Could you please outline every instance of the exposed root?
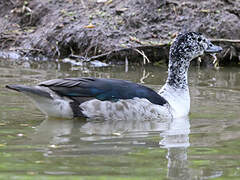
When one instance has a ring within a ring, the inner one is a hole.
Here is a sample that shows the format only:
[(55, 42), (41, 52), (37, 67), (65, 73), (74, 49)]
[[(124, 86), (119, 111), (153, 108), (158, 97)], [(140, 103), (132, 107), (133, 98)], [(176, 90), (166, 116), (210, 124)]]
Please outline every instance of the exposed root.
[(168, 55), (169, 48), (169, 44), (162, 44), (158, 46), (154, 45), (141, 46), (135, 47), (123, 48), (110, 51), (106, 53), (101, 54), (96, 56), (88, 57), (90, 58), (86, 57), (73, 55), (70, 56), (73, 56), (82, 60), (87, 61), (99, 60), (102, 61), (104, 60), (109, 61), (115, 60), (124, 62), (126, 57), (127, 57), (129, 61), (135, 61), (139, 59), (141, 56), (143, 59), (143, 64), (149, 63), (151, 62), (149, 59), (153, 60), (151, 61), (156, 61), (157, 57), (154, 56), (158, 56), (159, 59), (167, 59)]

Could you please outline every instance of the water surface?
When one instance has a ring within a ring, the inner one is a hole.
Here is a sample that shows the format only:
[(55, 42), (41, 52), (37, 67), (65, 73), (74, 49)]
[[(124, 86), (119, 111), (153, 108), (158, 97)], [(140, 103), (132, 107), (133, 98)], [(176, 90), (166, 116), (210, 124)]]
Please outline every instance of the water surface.
[(55, 78), (87, 76), (110, 78), (118, 78), (144, 84), (158, 91), (164, 83), (167, 75), (167, 70), (165, 66), (161, 67), (133, 65), (127, 68), (123, 66), (103, 67), (99, 68), (89, 67), (77, 67), (67, 63), (47, 62), (25, 62), (9, 60), (0, 60), (0, 160), (0, 179), (114, 179), (184, 179), (240, 179), (240, 173), (240, 81), (240, 73), (239, 68), (227, 67), (216, 70), (209, 68), (190, 67), (189, 75), (191, 98), (191, 112), (188, 118), (174, 120), (170, 122), (164, 121), (86, 121), (79, 119), (70, 120), (48, 119), (38, 110), (34, 106), (29, 99), (19, 93), (3, 88), (7, 84), (33, 84), (46, 80)]

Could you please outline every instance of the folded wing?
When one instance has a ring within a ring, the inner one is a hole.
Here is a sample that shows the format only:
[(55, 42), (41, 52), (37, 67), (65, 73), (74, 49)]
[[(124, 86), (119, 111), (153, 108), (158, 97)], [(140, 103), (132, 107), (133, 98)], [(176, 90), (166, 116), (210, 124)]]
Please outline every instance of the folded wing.
[(64, 96), (78, 101), (83, 102), (90, 99), (97, 99), (103, 101), (117, 101), (121, 99), (132, 99), (136, 97), (141, 98), (145, 98), (154, 104), (163, 105), (168, 102), (164, 98), (151, 89), (145, 86), (127, 81), (123, 80), (114, 79), (94, 78), (67, 78), (63, 79), (56, 79), (43, 82), (37, 85), (47, 87), (61, 96)]

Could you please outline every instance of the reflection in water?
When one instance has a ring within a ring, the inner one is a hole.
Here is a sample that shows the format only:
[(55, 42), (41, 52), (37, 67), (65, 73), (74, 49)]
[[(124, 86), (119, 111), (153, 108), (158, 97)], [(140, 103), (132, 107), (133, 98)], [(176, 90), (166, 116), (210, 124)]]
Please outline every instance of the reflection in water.
[[(31, 138), (32, 138), (34, 144), (51, 144), (58, 145), (56, 144), (66, 143), (70, 141), (70, 139), (67, 135), (70, 135), (72, 131), (73, 125), (73, 121), (71, 120), (59, 120), (47, 119), (41, 123), (36, 129), (35, 135), (34, 133)], [(66, 135), (66, 137), (64, 137), (65, 135)]]
[[(59, 120), (47, 119), (40, 124), (36, 129), (36, 133), (32, 137), (32, 142), (38, 144), (52, 144), (56, 145), (64, 143), (68, 143), (72, 140), (70, 137), (78, 135), (82, 141), (96, 141), (100, 142), (107, 139), (133, 137), (135, 133), (138, 138), (140, 132), (142, 136), (148, 136), (152, 132), (160, 132), (161, 141), (159, 143), (160, 147), (169, 149), (166, 157), (168, 160), (168, 177), (173, 178), (188, 179), (190, 175), (189, 174), (187, 154), (187, 149), (190, 145), (189, 140), (190, 126), (188, 117), (184, 118), (169, 120), (162, 120), (158, 121), (154, 120), (145, 120), (141, 121), (131, 120), (125, 121), (121, 120), (117, 121), (94, 121), (82, 122), (75, 120)], [(79, 134), (85, 134), (85, 138), (84, 135)]]
[(166, 175), (170, 178), (182, 179), (183, 180), (190, 179), (190, 175), (188, 166), (187, 149), (190, 145), (189, 140), (190, 127), (189, 118), (185, 117), (183, 118), (174, 119), (169, 128), (160, 134), (163, 138), (161, 142), (159, 143), (163, 145), (163, 147), (168, 149), (167, 160), (168, 158), (168, 175)]

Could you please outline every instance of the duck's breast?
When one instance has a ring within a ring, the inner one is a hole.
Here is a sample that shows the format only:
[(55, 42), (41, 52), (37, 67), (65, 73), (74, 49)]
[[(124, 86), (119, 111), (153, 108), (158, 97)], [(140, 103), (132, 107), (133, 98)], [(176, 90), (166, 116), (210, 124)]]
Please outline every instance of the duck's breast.
[(173, 118), (178, 118), (183, 117), (188, 115), (190, 110), (190, 98), (189, 91), (188, 87), (187, 87), (183, 89), (177, 89), (173, 87), (172, 87), (167, 84), (168, 85), (163, 86), (159, 93), (162, 96), (167, 100), (170, 106), (171, 112), (171, 113), (173, 116)]

